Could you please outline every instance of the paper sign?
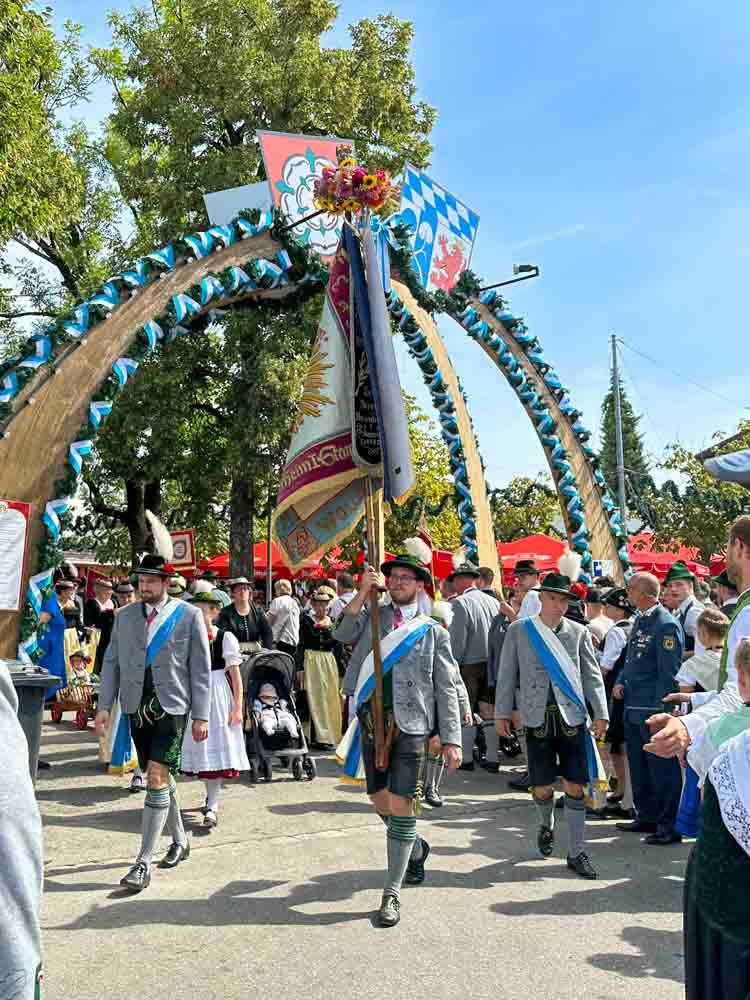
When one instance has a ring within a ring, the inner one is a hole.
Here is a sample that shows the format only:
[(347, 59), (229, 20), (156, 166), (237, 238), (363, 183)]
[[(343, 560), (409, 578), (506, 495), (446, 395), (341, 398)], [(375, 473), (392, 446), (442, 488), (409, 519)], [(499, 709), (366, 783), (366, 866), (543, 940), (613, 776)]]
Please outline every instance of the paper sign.
[(210, 223), (214, 226), (228, 225), (243, 209), (258, 209), (262, 211), (270, 210), (272, 206), (271, 195), (266, 181), (257, 183), (204, 194), (203, 198)]
[[(289, 222), (296, 222), (316, 212), (314, 201), (314, 182), (326, 166), (336, 167), (336, 147), (343, 144), (353, 145), (352, 140), (329, 137), (299, 135), (267, 131), (257, 131), (257, 137), (260, 145), (274, 206), (279, 208)], [(331, 257), (335, 252), (340, 238), (342, 221), (340, 217), (325, 213), (291, 230), (297, 242), (304, 243), (323, 257)]]
[(194, 568), (196, 564), (194, 534), (194, 529), (185, 529), (171, 532), (170, 533), (173, 545), (173, 557), (171, 561), (176, 570)]
[(21, 595), (31, 504), (0, 499), (0, 611), (19, 611), (21, 607)]

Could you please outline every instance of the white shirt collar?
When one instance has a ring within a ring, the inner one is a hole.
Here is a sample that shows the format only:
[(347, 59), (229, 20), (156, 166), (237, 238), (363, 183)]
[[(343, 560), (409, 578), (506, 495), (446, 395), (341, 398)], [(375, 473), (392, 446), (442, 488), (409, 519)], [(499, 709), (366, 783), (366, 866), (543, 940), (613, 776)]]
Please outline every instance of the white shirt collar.
[(640, 613), (641, 617), (646, 617), (652, 614), (660, 605), (658, 602), (651, 607), (647, 610)]
[(170, 599), (169, 595), (167, 594), (156, 604), (148, 602), (144, 602), (145, 606), (150, 609), (155, 609), (158, 611), (162, 609)]
[(394, 614), (397, 608), (399, 608), (404, 621), (409, 621), (419, 613), (419, 606), (417, 601), (408, 605), (393, 605)]

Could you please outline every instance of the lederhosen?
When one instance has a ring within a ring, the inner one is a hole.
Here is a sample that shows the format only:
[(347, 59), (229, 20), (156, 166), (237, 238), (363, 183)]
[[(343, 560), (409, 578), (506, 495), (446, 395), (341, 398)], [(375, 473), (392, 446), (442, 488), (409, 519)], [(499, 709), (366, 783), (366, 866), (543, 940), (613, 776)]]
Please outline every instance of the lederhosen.
[(612, 668), (605, 677), (605, 689), (609, 710), (609, 722), (606, 737), (606, 741), (610, 748), (610, 753), (621, 754), (625, 753), (624, 708), (624, 699), (617, 699), (612, 695), (616, 680), (624, 665), (633, 624), (632, 620), (626, 619), (615, 623), (615, 627), (619, 627), (626, 635), (626, 643)]
[[(187, 715), (170, 715), (161, 706), (154, 685), (151, 666), (145, 672), (141, 702), (136, 712), (129, 716), (132, 737), (136, 750), (140, 768), (145, 770), (150, 760), (165, 765), (173, 774), (179, 770), (182, 744)], [(146, 619), (146, 603), (142, 604), (144, 623)]]

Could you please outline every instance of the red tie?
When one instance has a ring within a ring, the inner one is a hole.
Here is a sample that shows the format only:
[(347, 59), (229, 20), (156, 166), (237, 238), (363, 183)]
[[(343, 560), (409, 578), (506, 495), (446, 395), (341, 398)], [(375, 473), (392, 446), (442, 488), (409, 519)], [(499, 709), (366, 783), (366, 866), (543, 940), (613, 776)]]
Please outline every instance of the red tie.
[(147, 618), (147, 630), (150, 625), (158, 613), (157, 608), (153, 607)]
[(403, 614), (400, 606), (396, 606), (394, 611), (393, 622), (393, 631), (400, 627), (403, 623)]

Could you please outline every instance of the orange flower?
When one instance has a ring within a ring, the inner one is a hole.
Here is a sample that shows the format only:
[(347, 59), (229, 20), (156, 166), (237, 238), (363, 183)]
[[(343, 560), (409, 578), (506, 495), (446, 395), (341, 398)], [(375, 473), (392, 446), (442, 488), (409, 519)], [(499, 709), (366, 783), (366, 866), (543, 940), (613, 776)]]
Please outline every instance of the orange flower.
[(378, 179), (376, 175), (372, 174), (366, 174), (362, 180), (362, 185), (365, 190), (371, 190), (378, 185)]

